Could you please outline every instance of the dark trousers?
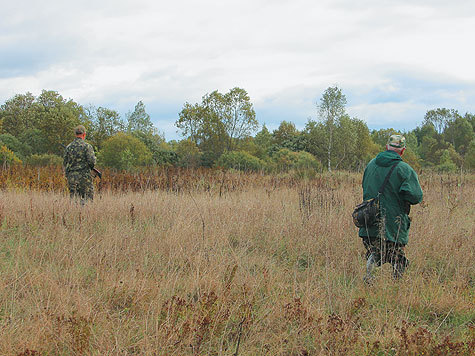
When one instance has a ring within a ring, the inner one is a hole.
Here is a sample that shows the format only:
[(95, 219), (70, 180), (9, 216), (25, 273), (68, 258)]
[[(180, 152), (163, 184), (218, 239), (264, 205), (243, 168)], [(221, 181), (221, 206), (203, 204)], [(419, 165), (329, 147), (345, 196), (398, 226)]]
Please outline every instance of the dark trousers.
[(378, 237), (371, 237), (362, 237), (363, 243), (366, 250), (366, 260), (373, 254), (373, 260), (376, 265), (380, 266), (385, 263), (389, 263), (393, 266), (395, 277), (399, 277), (404, 271), (409, 264), (409, 262), (404, 253), (404, 245), (390, 241), (383, 240)]

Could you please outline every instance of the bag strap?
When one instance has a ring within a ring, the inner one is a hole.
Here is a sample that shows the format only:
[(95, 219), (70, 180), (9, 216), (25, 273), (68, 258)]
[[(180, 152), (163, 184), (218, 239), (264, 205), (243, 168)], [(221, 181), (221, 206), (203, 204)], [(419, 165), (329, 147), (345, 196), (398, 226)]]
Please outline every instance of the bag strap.
[(399, 162), (398, 160), (391, 168), (387, 175), (386, 175), (385, 179), (380, 188), (378, 192), (378, 195), (383, 194), (385, 187), (386, 186), (393, 171), (398, 164)]

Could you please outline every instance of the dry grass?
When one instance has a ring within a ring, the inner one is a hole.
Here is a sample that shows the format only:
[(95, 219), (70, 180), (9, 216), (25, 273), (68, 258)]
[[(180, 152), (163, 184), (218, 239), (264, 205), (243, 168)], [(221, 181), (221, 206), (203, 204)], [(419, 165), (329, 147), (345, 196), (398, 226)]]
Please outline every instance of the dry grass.
[(270, 187), (248, 184), (223, 192), (217, 183), (210, 191), (122, 193), (104, 192), (85, 208), (70, 201), (64, 193), (46, 193), (8, 190), (0, 192), (0, 355), (427, 355), (471, 355), (475, 346), (475, 293), (474, 250), (475, 176), (422, 176), (425, 195), (424, 203), (412, 210), (413, 222), (407, 254), (412, 264), (401, 282), (392, 281), (388, 265), (381, 268), (374, 286), (368, 287), (361, 282), (364, 270), (363, 248), (350, 217), (352, 208), (361, 198), (360, 175), (336, 174), (298, 185)]

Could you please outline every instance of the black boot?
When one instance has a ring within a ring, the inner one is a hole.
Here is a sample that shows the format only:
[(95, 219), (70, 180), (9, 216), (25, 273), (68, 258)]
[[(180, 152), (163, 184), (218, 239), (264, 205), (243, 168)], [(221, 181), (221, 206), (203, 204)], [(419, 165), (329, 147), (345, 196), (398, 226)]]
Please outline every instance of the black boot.
[(406, 257), (402, 256), (402, 258), (400, 258), (394, 263), (393, 264), (393, 278), (397, 280), (398, 279), (400, 279), (403, 275), (406, 269), (409, 265), (409, 261)]

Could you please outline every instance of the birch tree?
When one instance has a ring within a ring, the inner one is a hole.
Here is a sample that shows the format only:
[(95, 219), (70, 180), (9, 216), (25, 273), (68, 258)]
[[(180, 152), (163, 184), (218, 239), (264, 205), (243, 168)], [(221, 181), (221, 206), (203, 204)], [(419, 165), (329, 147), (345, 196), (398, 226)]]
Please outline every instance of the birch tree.
[(331, 158), (334, 145), (334, 133), (337, 126), (338, 126), (341, 119), (346, 113), (345, 108), (346, 102), (347, 104), (346, 98), (341, 89), (336, 86), (334, 87), (330, 87), (326, 89), (321, 98), (319, 104), (317, 104), (319, 117), (326, 129), (326, 140), (327, 162), (328, 171), (331, 172)]

